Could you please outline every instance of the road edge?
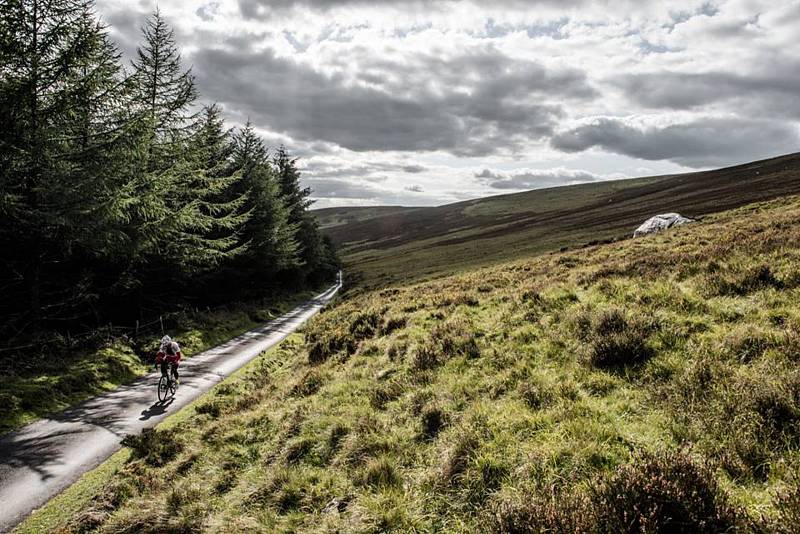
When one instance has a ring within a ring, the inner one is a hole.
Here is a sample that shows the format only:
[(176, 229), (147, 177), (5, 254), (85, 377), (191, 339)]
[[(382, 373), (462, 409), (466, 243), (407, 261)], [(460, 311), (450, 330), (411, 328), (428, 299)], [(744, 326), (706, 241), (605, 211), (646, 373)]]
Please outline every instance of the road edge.
[[(296, 313), (298, 309), (310, 303), (318, 303), (314, 310), (299, 324), (293, 330), (281, 334), (279, 339), (260, 350), (229, 373), (220, 381), (214, 384), (176, 412), (153, 426), (159, 426), (184, 414), (197, 402), (203, 398), (220, 384), (237, 375), (255, 360), (265, 353), (279, 346), (312, 318), (326, 308), (335, 299), (342, 287), (342, 272), (337, 275), (336, 282), (312, 298), (300, 304), (279, 317), (235, 337), (258, 332), (266, 326), (278, 321), (285, 317)], [(66, 493), (89, 477), (108, 463), (110, 459), (117, 457), (123, 449), (121, 442), (116, 449), (105, 457), (97, 464), (79, 473), (74, 481), (47, 498), (41, 505), (14, 519), (8, 524), (0, 527), (0, 532), (41, 532), (41, 526), (35, 524), (25, 528), (26, 523), (47, 507), (53, 500)], [(42, 419), (30, 424), (35, 425), (47, 419)], [(221, 345), (206, 349), (212, 351)], [(26, 427), (13, 431), (18, 432)], [(199, 353), (195, 358), (203, 354)]]

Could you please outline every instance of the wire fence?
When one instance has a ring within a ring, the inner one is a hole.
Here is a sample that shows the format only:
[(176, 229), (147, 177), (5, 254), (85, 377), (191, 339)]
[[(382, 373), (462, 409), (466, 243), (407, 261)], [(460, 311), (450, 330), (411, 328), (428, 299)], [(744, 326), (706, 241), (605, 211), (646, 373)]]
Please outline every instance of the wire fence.
[(0, 354), (49, 345), (53, 343), (65, 343), (71, 345), (87, 340), (104, 336), (108, 338), (127, 336), (136, 338), (143, 334), (160, 331), (163, 336), (165, 332), (165, 324), (172, 318), (184, 313), (186, 311), (178, 311), (159, 315), (156, 319), (146, 322), (138, 320), (131, 326), (124, 326), (111, 324), (100, 326), (84, 332), (76, 333), (67, 332), (55, 335), (45, 339), (38, 339), (31, 343), (7, 347), (0, 347)]
[[(8, 347), (0, 347), (0, 355), (34, 347), (41, 347), (55, 343), (65, 343), (69, 346), (94, 338), (101, 338), (104, 334), (108, 339), (125, 336), (137, 339), (140, 335), (160, 331), (162, 336), (170, 326), (169, 322), (174, 318), (187, 313), (199, 313), (201, 309), (184, 309), (176, 311), (159, 314), (157, 318), (146, 322), (138, 320), (132, 326), (123, 326), (110, 324), (103, 326), (99, 326), (88, 331), (75, 334), (68, 331), (62, 334), (58, 334), (46, 339), (38, 339), (32, 343)], [(230, 309), (230, 304), (224, 304), (214, 307), (205, 307), (204, 312), (209, 313)], [(336, 283), (342, 285), (342, 271), (337, 274)]]

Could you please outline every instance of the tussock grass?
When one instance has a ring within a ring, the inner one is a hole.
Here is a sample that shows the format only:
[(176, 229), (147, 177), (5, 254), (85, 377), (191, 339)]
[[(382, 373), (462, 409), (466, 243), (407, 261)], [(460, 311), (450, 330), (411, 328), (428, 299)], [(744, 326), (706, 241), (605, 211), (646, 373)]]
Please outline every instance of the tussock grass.
[(800, 268), (800, 198), (750, 206), (652, 237), (551, 254), (435, 281), (355, 294), (314, 319), (303, 332), (251, 364), (243, 375), (216, 388), (174, 430), (131, 439), (134, 454), (85, 509), (70, 520), (66, 531), (180, 530), (306, 532), (792, 532), (798, 521), (800, 454)]
[(616, 369), (639, 365), (648, 360), (655, 353), (648, 344), (648, 337), (652, 328), (643, 319), (635, 318), (629, 318), (618, 308), (600, 309), (590, 320), (579, 317), (579, 321), (586, 321), (588, 325), (581, 325), (581, 329), (588, 327), (589, 331), (581, 334), (587, 343), (587, 351), (586, 358), (589, 364), (596, 367), (606, 369)]
[(134, 458), (143, 460), (145, 464), (151, 467), (161, 467), (174, 460), (181, 451), (183, 447), (181, 443), (175, 439), (175, 430), (156, 430), (151, 428), (149, 429), (144, 429), (142, 433), (138, 435), (129, 435), (123, 441), (123, 445), (131, 448), (133, 453)]
[(713, 471), (681, 453), (662, 452), (658, 454), (639, 454), (629, 463), (620, 467), (613, 475), (593, 480), (584, 488), (565, 485), (541, 488), (531, 496), (498, 503), (488, 529), (500, 533), (540, 533), (544, 532), (569, 533), (628, 533), (635, 534), (657, 532), (686, 533), (751, 532), (759, 527), (743, 512), (730, 503), (728, 497), (715, 481)]

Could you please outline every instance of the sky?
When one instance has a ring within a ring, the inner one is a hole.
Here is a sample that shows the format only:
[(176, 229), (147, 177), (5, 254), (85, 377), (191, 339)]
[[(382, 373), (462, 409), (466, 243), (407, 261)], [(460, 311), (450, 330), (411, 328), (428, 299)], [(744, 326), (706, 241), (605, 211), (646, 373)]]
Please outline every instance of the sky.
[[(304, 184), (313, 189), (317, 207), (360, 205), (437, 205), (478, 197), (560, 185), (716, 168), (800, 150), (800, 1), (729, 0), (709, 1), (461, 0), (162, 0), (157, 6), (174, 29), (186, 68), (191, 67), (204, 102), (218, 102), (232, 127), (250, 120), (271, 148), (283, 144), (299, 158)], [(157, 4), (151, 0), (97, 0), (97, 10), (126, 59), (132, 58), (140, 39), (140, 29)]]

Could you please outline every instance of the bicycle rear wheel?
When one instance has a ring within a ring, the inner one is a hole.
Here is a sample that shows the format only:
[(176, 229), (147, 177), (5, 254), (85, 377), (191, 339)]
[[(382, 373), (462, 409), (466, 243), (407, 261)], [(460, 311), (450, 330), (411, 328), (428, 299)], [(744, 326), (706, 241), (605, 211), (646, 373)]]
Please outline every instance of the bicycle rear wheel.
[(158, 386), (158, 398), (160, 402), (163, 402), (169, 398), (170, 394), (170, 386), (168, 377), (162, 375), (159, 381)]

